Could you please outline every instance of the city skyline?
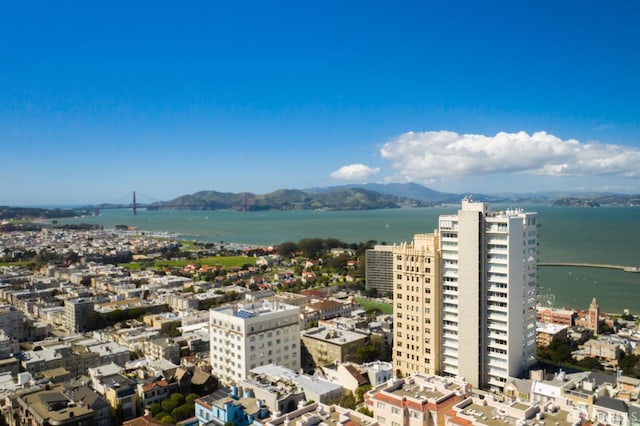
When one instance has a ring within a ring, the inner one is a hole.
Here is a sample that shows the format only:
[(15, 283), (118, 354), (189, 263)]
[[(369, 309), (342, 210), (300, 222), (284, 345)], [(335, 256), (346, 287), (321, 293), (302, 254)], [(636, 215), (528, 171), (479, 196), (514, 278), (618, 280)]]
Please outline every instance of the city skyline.
[(515, 4), (507, 2), (457, 3), (404, 2), (286, 3), (196, 3), (185, 5), (172, 2), (4, 4), (0, 10), (0, 34), (4, 41), (0, 71), (0, 140), (2, 155), (0, 205), (75, 204), (113, 202), (135, 190), (161, 201), (202, 190), (266, 193), (283, 188), (304, 188), (368, 182), (416, 182), (442, 192), (527, 192), (565, 190), (640, 192), (640, 84), (640, 60), (635, 50), (640, 41), (640, 4), (626, 1), (605, 5), (596, 2)]

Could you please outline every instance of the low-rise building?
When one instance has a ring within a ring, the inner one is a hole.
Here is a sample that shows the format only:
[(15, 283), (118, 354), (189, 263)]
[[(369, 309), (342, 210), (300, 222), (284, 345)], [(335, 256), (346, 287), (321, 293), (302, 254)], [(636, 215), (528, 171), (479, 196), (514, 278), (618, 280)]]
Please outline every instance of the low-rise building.
[(342, 363), (355, 361), (356, 350), (367, 343), (369, 337), (364, 334), (349, 331), (323, 327), (315, 327), (304, 331), (301, 334), (302, 343), (306, 348), (316, 365), (321, 366), (336, 362)]
[(562, 339), (566, 339), (569, 326), (565, 325), (561, 325), (553, 323), (546, 323), (538, 322), (536, 325), (536, 334), (537, 344), (538, 348), (543, 348), (547, 347), (551, 343), (554, 338)]
[(446, 413), (468, 396), (472, 386), (461, 379), (445, 378), (437, 376), (427, 376), (415, 374), (403, 379), (393, 379), (386, 383), (374, 388), (365, 394), (365, 404), (374, 413), (374, 417), (380, 424), (419, 425), (430, 424), (440, 426), (444, 426)]
[(316, 425), (339, 426), (343, 425), (356, 426), (377, 426), (381, 423), (370, 417), (361, 413), (335, 405), (328, 405), (314, 402), (300, 407), (293, 411), (279, 416), (272, 416), (265, 424), (265, 426), (306, 425)]

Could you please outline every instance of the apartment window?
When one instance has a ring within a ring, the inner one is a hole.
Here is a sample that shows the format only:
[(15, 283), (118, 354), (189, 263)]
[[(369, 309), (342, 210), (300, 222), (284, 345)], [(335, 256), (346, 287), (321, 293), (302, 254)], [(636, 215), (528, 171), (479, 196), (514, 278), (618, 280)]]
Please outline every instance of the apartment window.
[(392, 407), (391, 412), (392, 410), (392, 414), (396, 415), (400, 414), (400, 409), (397, 407)]

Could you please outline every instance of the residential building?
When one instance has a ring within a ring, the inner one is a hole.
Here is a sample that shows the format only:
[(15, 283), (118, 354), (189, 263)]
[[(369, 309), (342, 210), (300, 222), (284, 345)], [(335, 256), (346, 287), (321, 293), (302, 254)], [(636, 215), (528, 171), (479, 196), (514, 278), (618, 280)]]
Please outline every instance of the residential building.
[[(343, 386), (315, 376), (306, 375), (284, 367), (272, 364), (261, 366), (251, 370), (251, 377), (254, 382), (242, 382), (247, 385), (254, 391), (256, 397), (263, 398), (266, 394), (259, 392), (259, 383), (273, 383), (272, 388), (279, 388), (284, 385), (285, 392), (289, 392), (293, 394), (292, 398), (297, 398), (296, 389), (301, 390), (304, 394), (304, 399), (308, 401), (316, 401), (324, 403), (337, 400), (343, 395)], [(291, 406), (280, 399), (277, 405), (277, 410), (282, 412), (291, 410)]]
[(472, 387), (462, 379), (447, 378), (436, 376), (430, 376), (415, 374), (403, 379), (393, 379), (386, 383), (374, 388), (365, 394), (365, 404), (373, 413), (373, 418), (381, 424), (388, 425), (395, 425), (420, 426), (424, 425), (445, 426), (445, 414), (455, 405), (467, 397)]
[(272, 416), (265, 424), (265, 426), (310, 425), (318, 425), (337, 426), (341, 425), (356, 426), (378, 426), (380, 423), (368, 416), (353, 410), (344, 408), (336, 405), (329, 405), (313, 402), (313, 403), (305, 405), (289, 413), (278, 416)]
[(70, 332), (80, 332), (84, 331), (84, 324), (85, 320), (90, 313), (94, 312), (94, 307), (95, 303), (93, 300), (85, 298), (78, 298), (72, 299), (65, 300), (64, 311), (63, 327)]
[(150, 405), (154, 403), (159, 403), (168, 398), (170, 394), (177, 392), (178, 388), (177, 383), (170, 383), (164, 379), (160, 379), (156, 380), (152, 380), (144, 383), (138, 383), (137, 386), (138, 400), (141, 406), (142, 410), (139, 411), (143, 412)]
[(300, 316), (301, 328), (305, 329), (310, 323), (317, 325), (318, 321), (336, 318), (342, 316), (348, 316), (360, 306), (352, 300), (341, 301), (334, 299), (325, 299), (318, 301), (312, 302), (300, 308)]
[(180, 346), (173, 339), (165, 337), (157, 337), (143, 342), (143, 349), (145, 357), (150, 360), (156, 360), (165, 359), (175, 363), (180, 363)]
[(90, 424), (94, 424), (96, 415), (93, 409), (89, 406), (82, 404), (78, 404), (68, 395), (64, 391), (61, 387), (45, 390), (39, 390), (22, 394), (17, 398), (18, 406), (15, 414), (20, 420), (20, 425), (43, 426), (53, 425), (70, 426), (81, 426)]
[(303, 331), (300, 336), (301, 342), (305, 347), (317, 367), (337, 362), (340, 363), (355, 361), (356, 350), (367, 343), (369, 336), (365, 334), (321, 326)]
[(446, 337), (454, 333), (451, 329), (449, 316), (455, 318), (452, 313), (443, 320), (442, 334), (440, 331), (440, 290), (439, 281), (440, 259), (438, 247), (439, 238), (437, 234), (416, 234), (411, 244), (404, 243), (393, 246), (393, 275), (394, 313), (395, 317), (393, 347), (393, 359), (397, 374), (405, 376), (413, 373), (434, 374), (439, 368), (441, 355), (440, 350), (441, 334)]
[(104, 389), (104, 396), (111, 408), (113, 416), (119, 411), (125, 421), (137, 417), (139, 403), (139, 399), (136, 390), (136, 386), (135, 382), (125, 376), (119, 375), (104, 376), (100, 380), (102, 389)]
[(576, 313), (574, 310), (566, 309), (562, 309), (546, 307), (537, 306), (537, 321), (544, 323), (571, 326), (573, 326), (576, 317)]
[(254, 420), (260, 420), (268, 417), (269, 413), (267, 408), (263, 406), (261, 401), (252, 397), (239, 395), (237, 388), (233, 388), (229, 391), (228, 389), (222, 389), (212, 394), (199, 398), (195, 400), (195, 414), (200, 424), (205, 425), (222, 425), (230, 423), (236, 426), (248, 426), (254, 424)]
[(536, 329), (536, 336), (537, 346), (540, 348), (544, 348), (550, 345), (550, 344), (554, 338), (563, 339), (567, 339), (567, 332), (570, 327), (566, 325), (562, 325), (551, 323), (545, 323), (537, 322)]
[(20, 341), (24, 340), (26, 337), (24, 319), (24, 313), (11, 305), (0, 305), (0, 331), (4, 331), (4, 334), (10, 338)]
[(300, 342), (299, 307), (276, 302), (262, 301), (252, 303), (238, 303), (210, 310), (211, 373), (220, 379), (221, 383), (227, 384), (245, 379), (252, 368), (263, 365), (274, 363), (296, 370), (300, 370)]
[[(538, 241), (538, 218), (536, 213), (525, 212), (520, 209), (492, 212), (488, 204), (464, 199), (458, 214), (439, 216), (439, 239), (442, 263), (441, 276), (442, 299), (441, 328), (442, 333), (440, 370), (443, 375), (464, 377), (475, 387), (501, 391), (509, 377), (518, 377), (535, 362), (536, 346), (536, 316)], [(401, 331), (408, 332), (406, 325)]]
[(365, 255), (365, 284), (366, 290), (371, 290), (375, 289), (378, 295), (382, 296), (393, 292), (393, 272), (392, 268), (393, 264), (393, 246), (389, 245), (375, 245), (373, 249), (366, 250)]

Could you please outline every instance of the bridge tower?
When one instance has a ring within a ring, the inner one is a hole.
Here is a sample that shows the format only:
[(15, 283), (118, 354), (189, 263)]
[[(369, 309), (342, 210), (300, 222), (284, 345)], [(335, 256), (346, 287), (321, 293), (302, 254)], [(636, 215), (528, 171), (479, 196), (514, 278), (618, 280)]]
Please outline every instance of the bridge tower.
[(132, 207), (133, 215), (137, 215), (136, 195), (136, 194), (135, 190), (134, 192), (133, 190), (133, 198)]

